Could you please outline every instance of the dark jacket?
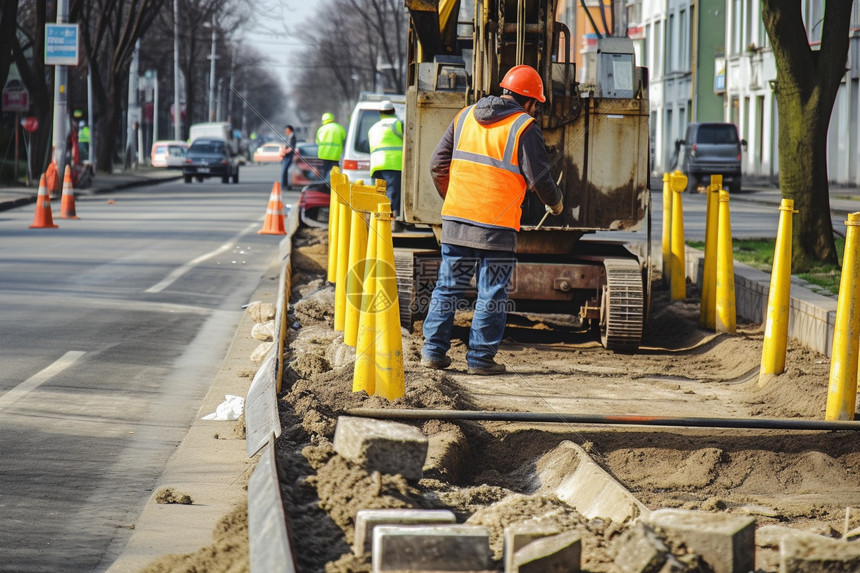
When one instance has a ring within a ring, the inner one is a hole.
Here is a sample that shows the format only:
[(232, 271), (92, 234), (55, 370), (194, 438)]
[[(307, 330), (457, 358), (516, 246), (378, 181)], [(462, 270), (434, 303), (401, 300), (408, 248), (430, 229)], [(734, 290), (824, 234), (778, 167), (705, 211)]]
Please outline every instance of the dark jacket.
[[(550, 174), (548, 157), (542, 132), (537, 122), (532, 122), (520, 136), (518, 151), (520, 170), (530, 190), (535, 191), (543, 204), (554, 205), (563, 199), (561, 192)], [(510, 251), (516, 251), (516, 231), (509, 228), (484, 225), (443, 217), (443, 224), (441, 242), (480, 249)], [(436, 148), (431, 159), (430, 170), (436, 188), (442, 199), (446, 196), (449, 182), (451, 157), (453, 150), (454, 122), (452, 121)], [(523, 112), (523, 108), (513, 99), (487, 96), (475, 103), (474, 118), (481, 124), (492, 124), (514, 113)]]

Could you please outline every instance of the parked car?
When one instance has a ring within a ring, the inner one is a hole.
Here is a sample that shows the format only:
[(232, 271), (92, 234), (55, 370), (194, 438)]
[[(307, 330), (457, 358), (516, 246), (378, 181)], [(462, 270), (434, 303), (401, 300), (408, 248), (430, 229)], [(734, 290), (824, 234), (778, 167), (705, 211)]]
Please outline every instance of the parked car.
[(391, 101), (394, 105), (397, 117), (401, 119), (405, 118), (405, 96), (401, 94), (370, 94), (364, 93), (355, 107), (350, 118), (342, 159), (342, 172), (348, 176), (350, 181), (362, 180), (366, 183), (370, 183), (370, 160), (369, 129), (380, 120), (379, 107), (381, 102), (385, 100)]
[(723, 175), (723, 188), (732, 193), (740, 193), (742, 178), (741, 172), (742, 154), (747, 145), (746, 140), (739, 138), (736, 126), (731, 123), (690, 123), (687, 128), (685, 139), (676, 141), (676, 147), (684, 146), (680, 169), (689, 177), (687, 191), (695, 193), (701, 185), (709, 185), (711, 175)]
[(320, 228), (326, 228), (328, 224), (330, 201), (330, 191), (326, 183), (321, 182), (309, 185), (302, 189), (298, 203), (300, 222), (304, 226)]
[(267, 143), (257, 148), (253, 154), (253, 161), (256, 163), (275, 163), (281, 161), (281, 154), (285, 148), (285, 144), (273, 142), (271, 143)]
[(232, 179), (233, 183), (238, 183), (239, 177), (239, 166), (234, 160), (234, 155), (230, 153), (227, 142), (222, 139), (199, 138), (195, 140), (187, 150), (182, 168), (183, 175), (185, 183), (191, 183), (192, 178), (202, 182), (205, 178), (214, 177), (220, 177), (223, 183), (227, 183)]
[(157, 141), (153, 143), (151, 150), (151, 163), (153, 167), (176, 168), (181, 168), (184, 163), (185, 154), (188, 148), (188, 144), (182, 141), (164, 140), (166, 141)]
[(301, 142), (296, 145), (296, 152), (289, 173), (289, 184), (290, 188), (300, 188), (314, 183), (323, 182), (323, 178), (320, 176), (322, 172), (323, 161), (317, 157), (318, 147), (315, 143)]

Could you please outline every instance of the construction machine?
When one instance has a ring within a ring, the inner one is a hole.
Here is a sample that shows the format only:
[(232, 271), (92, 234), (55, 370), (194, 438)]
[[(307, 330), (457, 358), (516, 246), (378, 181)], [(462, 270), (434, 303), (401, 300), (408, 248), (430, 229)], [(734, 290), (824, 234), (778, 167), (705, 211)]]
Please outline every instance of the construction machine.
[[(597, 33), (579, 71), (572, 53), (580, 44), (556, 17), (559, 0), (405, 0), (410, 16), (402, 194), (402, 218), (409, 228), (433, 230), (436, 241), (441, 234), (441, 201), (428, 170), (432, 153), (457, 111), (488, 94), (501, 95), (499, 82), (513, 65), (528, 64), (537, 70), (543, 81), (547, 100), (535, 115), (545, 138), (553, 179), (559, 181), (565, 208), (561, 216), (548, 216), (536, 194), (527, 192), (522, 207), (521, 230), (518, 235), (517, 260), (510, 296), (516, 311), (564, 313), (572, 316), (576, 326), (597, 332), (604, 347), (619, 352), (635, 352), (640, 345), (650, 294), (649, 110), (647, 69), (636, 66), (633, 42), (629, 38)], [(417, 234), (404, 233), (395, 243), (402, 324), (408, 328), (426, 312), (441, 259), (437, 244), (415, 242)], [(582, 237), (602, 231), (639, 230), (645, 222), (648, 236), (645, 255), (635, 255), (623, 241)]]

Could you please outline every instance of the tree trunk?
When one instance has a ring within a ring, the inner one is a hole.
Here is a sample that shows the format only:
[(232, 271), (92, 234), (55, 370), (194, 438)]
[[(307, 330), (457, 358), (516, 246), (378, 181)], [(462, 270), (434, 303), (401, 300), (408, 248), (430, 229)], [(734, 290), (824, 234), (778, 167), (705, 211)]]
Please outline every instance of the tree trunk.
[(829, 184), (827, 169), (827, 134), (831, 113), (845, 71), (849, 40), (848, 31), (853, 2), (830, 2), (826, 3), (823, 22), (812, 22), (809, 27), (821, 26), (821, 40), (816, 50), (811, 46), (803, 16), (801, 0), (762, 0), (763, 22), (772, 45), (777, 74), (774, 90), (776, 96), (779, 127), (779, 179), (783, 197), (794, 200), (794, 206), (798, 211), (792, 239), (792, 267), (794, 272), (802, 272), (818, 262), (838, 264), (830, 213)]
[(792, 244), (792, 268), (797, 272), (803, 271), (820, 262), (836, 265), (838, 260), (834, 239), (830, 211), (829, 184), (827, 170), (826, 145), (831, 105), (825, 110), (821, 109), (820, 98), (813, 97), (804, 102), (796, 93), (784, 94), (779, 84), (776, 90), (779, 125), (778, 149), (780, 162), (779, 181), (783, 197), (794, 200), (794, 207), (798, 212), (794, 218)]

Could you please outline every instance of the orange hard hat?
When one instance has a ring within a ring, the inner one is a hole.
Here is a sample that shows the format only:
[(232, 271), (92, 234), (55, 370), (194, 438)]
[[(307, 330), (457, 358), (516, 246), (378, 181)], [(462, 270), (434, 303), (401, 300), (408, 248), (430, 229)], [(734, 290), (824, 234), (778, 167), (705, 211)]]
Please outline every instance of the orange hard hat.
[(518, 94), (535, 99), (540, 102), (546, 102), (544, 94), (542, 79), (535, 69), (527, 65), (516, 65), (508, 71), (500, 84), (501, 87)]

